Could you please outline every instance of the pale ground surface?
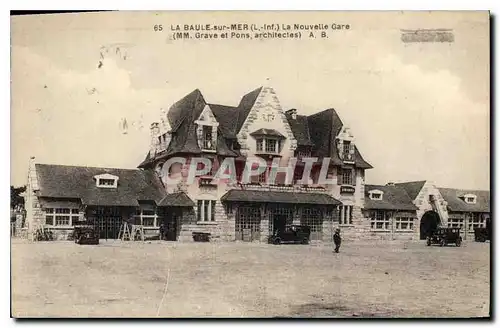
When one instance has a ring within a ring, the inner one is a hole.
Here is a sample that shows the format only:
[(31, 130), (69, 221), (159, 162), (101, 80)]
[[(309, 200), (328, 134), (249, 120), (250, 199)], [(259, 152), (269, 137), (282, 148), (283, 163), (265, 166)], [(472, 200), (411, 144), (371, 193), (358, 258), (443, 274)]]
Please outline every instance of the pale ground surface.
[(184, 243), (166, 242), (138, 243), (104, 242), (97, 246), (80, 246), (70, 242), (41, 242), (34, 244), (19, 240), (12, 240), (12, 314), (16, 317), (121, 317), (187, 317), (191, 316), (246, 317), (305, 316), (304, 317), (470, 317), (488, 315), (490, 286), (489, 243), (464, 242), (462, 247), (426, 247), (423, 242), (345, 242), (339, 254), (333, 254), (330, 245), (274, 245), (239, 243)]

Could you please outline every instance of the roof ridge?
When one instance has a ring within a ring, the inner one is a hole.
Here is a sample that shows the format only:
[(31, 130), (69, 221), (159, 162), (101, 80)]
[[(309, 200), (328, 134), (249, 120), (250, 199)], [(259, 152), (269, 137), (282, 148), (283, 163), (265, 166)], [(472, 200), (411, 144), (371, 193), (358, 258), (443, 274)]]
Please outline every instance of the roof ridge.
[(83, 165), (75, 165), (57, 164), (39, 163), (35, 163), (35, 165), (50, 166), (67, 167), (80, 168), (99, 169), (119, 170), (136, 171), (143, 171), (143, 170), (136, 168), (126, 168), (106, 167), (91, 166)]

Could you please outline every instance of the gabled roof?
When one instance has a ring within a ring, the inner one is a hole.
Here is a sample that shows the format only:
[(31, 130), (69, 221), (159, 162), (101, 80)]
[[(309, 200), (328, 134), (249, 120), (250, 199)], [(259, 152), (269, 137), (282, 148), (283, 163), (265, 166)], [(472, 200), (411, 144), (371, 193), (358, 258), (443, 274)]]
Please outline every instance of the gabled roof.
[(190, 207), (195, 205), (194, 203), (186, 193), (182, 192), (176, 192), (178, 193), (174, 193), (166, 195), (158, 204), (158, 206), (183, 207)]
[[(106, 168), (79, 166), (53, 165), (44, 164), (36, 164), (36, 169), (39, 186), (39, 190), (37, 196), (41, 197), (60, 198), (68, 198), (81, 199), (83, 204), (92, 205), (115, 206), (138, 206), (138, 201), (144, 200), (157, 201), (161, 200), (166, 194), (161, 182), (154, 172), (149, 170)], [(111, 174), (119, 177), (117, 188), (100, 188), (96, 186), (96, 182), (93, 177), (105, 173)]]
[(251, 109), (254, 105), (259, 95), (263, 88), (264, 87), (260, 87), (256, 89), (243, 96), (238, 106), (238, 116), (237, 123), (235, 127), (236, 128), (234, 132), (235, 136), (240, 131), (246, 119), (249, 114)]
[(334, 206), (341, 205), (342, 203), (329, 195), (321, 193), (287, 192), (253, 190), (231, 190), (221, 197), (221, 201), (236, 202), (252, 202), (275, 203), (305, 204), (320, 205), (330, 205)]
[[(168, 157), (174, 154), (200, 154), (201, 150), (198, 145), (194, 121), (199, 117), (206, 105), (210, 107), (219, 125), (219, 133), (217, 149), (219, 155), (230, 156), (239, 156), (239, 151), (230, 150), (225, 139), (235, 139), (264, 87), (260, 87), (243, 96), (237, 107), (206, 103), (199, 89), (194, 90), (170, 107), (167, 115), (172, 131), (172, 137), (168, 149), (162, 153), (153, 156), (149, 153), (139, 167), (147, 169), (155, 160)], [(344, 165), (343, 161), (339, 157), (336, 142), (336, 138), (343, 126), (342, 122), (336, 111), (332, 108), (309, 116), (297, 115), (294, 120), (289, 113), (285, 115), (290, 125), (293, 134), (299, 146), (313, 146), (312, 155), (320, 157), (330, 157), (333, 165)], [(356, 146), (355, 147), (355, 167), (368, 169), (373, 167), (364, 160)]]
[[(417, 207), (413, 204), (412, 200), (403, 188), (396, 186), (384, 185), (365, 185), (365, 209), (376, 209), (391, 210), (412, 211), (416, 211)], [(373, 200), (369, 198), (369, 192), (373, 190), (379, 190), (383, 192), (383, 198), (378, 200)]]
[(285, 115), (291, 128), (292, 132), (294, 136), (297, 141), (297, 145), (302, 146), (313, 146), (309, 132), (309, 127), (307, 119), (307, 116), (301, 115), (296, 115), (296, 119), (293, 119), (291, 114), (287, 113)]
[(215, 117), (219, 124), (219, 131), (227, 138), (236, 138), (236, 134), (235, 134), (239, 111), (237, 107), (234, 107), (216, 104), (209, 104), (210, 107)]
[(250, 133), (250, 135), (255, 136), (267, 136), (281, 138), (285, 138), (285, 136), (278, 131), (274, 129), (270, 129), (262, 128)]
[(206, 104), (206, 103), (199, 89), (196, 89), (190, 93), (182, 98), (171, 106), (167, 113), (167, 117), (173, 133), (177, 131), (186, 118), (190, 121), (196, 120), (203, 110)]
[(407, 193), (412, 200), (415, 200), (418, 195), (425, 184), (427, 182), (424, 180), (422, 181), (417, 181), (400, 183), (396, 183), (395, 185), (403, 188)]
[[(439, 191), (444, 199), (448, 204), (448, 210), (456, 212), (484, 212), (482, 213), (490, 212), (490, 192), (483, 190), (467, 190), (447, 188), (438, 188)], [(466, 203), (463, 197), (467, 194), (472, 194), (476, 196), (476, 204), (470, 204)]]
[[(337, 150), (336, 139), (342, 128), (343, 124), (336, 111), (332, 108), (320, 112), (307, 117), (308, 120), (309, 132), (311, 139), (314, 144), (313, 149), (313, 155), (320, 157), (331, 157), (331, 162), (335, 165), (342, 165), (343, 162), (340, 158)], [(364, 160), (356, 145), (355, 147), (355, 166), (360, 168), (369, 169), (374, 167)]]

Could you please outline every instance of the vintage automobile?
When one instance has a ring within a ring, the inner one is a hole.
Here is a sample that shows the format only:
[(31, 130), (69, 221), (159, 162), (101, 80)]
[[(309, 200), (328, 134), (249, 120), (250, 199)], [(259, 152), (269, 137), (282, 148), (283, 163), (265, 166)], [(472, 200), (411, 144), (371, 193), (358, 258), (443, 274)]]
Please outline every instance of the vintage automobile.
[(444, 246), (448, 244), (454, 244), (459, 247), (461, 246), (462, 238), (460, 235), (460, 228), (437, 228), (431, 235), (427, 237), (427, 246), (430, 246), (432, 244), (439, 244), (440, 246)]
[(474, 238), (476, 242), (486, 242), (487, 240), (491, 240), (491, 230), (488, 228), (475, 228), (474, 231)]
[(296, 225), (292, 225), (287, 227), (283, 230), (276, 230), (273, 235), (269, 237), (269, 242), (276, 245), (284, 243), (290, 243), (309, 244), (311, 230), (308, 226)]
[(91, 221), (87, 221), (75, 225), (74, 227), (73, 236), (75, 243), (82, 245), (86, 244), (87, 245), (95, 245), (99, 244), (99, 233), (95, 225)]

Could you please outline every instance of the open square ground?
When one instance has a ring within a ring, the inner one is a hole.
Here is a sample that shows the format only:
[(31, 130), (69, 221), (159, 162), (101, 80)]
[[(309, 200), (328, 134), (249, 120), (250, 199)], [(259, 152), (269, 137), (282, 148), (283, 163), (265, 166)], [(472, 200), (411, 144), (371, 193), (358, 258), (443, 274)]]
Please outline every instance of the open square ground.
[(17, 317), (300, 317), (476, 317), (489, 315), (490, 281), (490, 244), (467, 241), (460, 247), (426, 247), (424, 241), (403, 242), (399, 241), (361, 241), (345, 242), (339, 254), (333, 254), (331, 245), (272, 245), (253, 243), (104, 242), (96, 246), (82, 246), (69, 242), (46, 242), (32, 243), (14, 239), (12, 243), (12, 316)]

